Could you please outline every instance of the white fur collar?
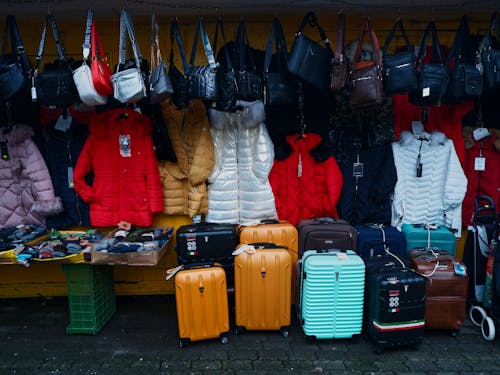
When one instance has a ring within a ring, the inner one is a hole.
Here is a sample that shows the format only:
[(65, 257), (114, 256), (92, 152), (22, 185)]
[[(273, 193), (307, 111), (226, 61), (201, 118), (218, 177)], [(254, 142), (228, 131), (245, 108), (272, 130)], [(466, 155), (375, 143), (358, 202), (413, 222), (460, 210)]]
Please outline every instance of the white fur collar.
[(265, 121), (266, 117), (264, 105), (262, 101), (249, 102), (238, 100), (235, 106), (242, 108), (238, 110), (233, 114), (229, 112), (225, 112), (210, 108), (208, 112), (210, 123), (213, 128), (220, 129), (224, 129), (225, 116), (237, 115), (241, 116), (242, 125), (246, 128), (250, 129), (258, 126)]
[(424, 132), (418, 137), (410, 131), (401, 131), (399, 143), (404, 146), (408, 145), (420, 138), (426, 139), (430, 141), (431, 146), (443, 145), (448, 139), (444, 133), (438, 131), (434, 131), (431, 133)]

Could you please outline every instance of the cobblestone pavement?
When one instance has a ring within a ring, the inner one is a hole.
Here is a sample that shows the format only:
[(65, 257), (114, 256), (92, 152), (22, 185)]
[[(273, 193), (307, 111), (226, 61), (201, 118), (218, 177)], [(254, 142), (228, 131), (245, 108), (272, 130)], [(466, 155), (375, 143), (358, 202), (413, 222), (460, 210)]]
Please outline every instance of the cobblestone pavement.
[(500, 374), (500, 338), (492, 342), (485, 341), (477, 329), (468, 320), (457, 337), (451, 337), (448, 333), (436, 331), (426, 332), (423, 344), (418, 348), (404, 348), (386, 351), (379, 355), (375, 354), (372, 345), (364, 340), (326, 340), (308, 343), (294, 320), (288, 339), (275, 332), (247, 332), (241, 335), (230, 334), (228, 344), (223, 345), (217, 340), (192, 343), (186, 348), (177, 348), (177, 331), (174, 296), (118, 296), (117, 301), (117, 312), (98, 335), (67, 335), (65, 330), (69, 317), (67, 298), (60, 297), (49, 299), (35, 298), (2, 300), (0, 304), (0, 374), (121, 374), (307, 374)]

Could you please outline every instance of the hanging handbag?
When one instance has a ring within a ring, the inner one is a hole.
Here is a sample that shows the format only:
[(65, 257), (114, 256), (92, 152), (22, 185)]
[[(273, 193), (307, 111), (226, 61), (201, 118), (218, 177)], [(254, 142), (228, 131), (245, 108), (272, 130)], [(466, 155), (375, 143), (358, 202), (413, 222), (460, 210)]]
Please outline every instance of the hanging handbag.
[(109, 66), (101, 41), (96, 24), (95, 19), (92, 24), (91, 37), (91, 57), (92, 55), (91, 68), (92, 78), (95, 90), (102, 95), (108, 96), (113, 94), (113, 86), (111, 80), (112, 72)]
[(245, 25), (243, 20), (241, 20), (238, 27), (237, 34), (237, 47), (239, 51), (238, 56), (239, 65), (236, 74), (236, 81), (238, 96), (237, 94), (238, 99), (245, 101), (254, 101), (263, 99), (263, 90), (262, 81), (254, 63), (248, 36)]
[(482, 91), (482, 77), (480, 72), (477, 68), (476, 61), (477, 54), (474, 50), (472, 39), (470, 35), (467, 16), (461, 18), (459, 27), (456, 33), (452, 47), (448, 56), (446, 64), (449, 70), (449, 82), (445, 96), (443, 98), (443, 102), (450, 104), (457, 104), (465, 100), (472, 99), (481, 95)]
[[(60, 41), (59, 34), (55, 18), (52, 14), (48, 14), (45, 20), (36, 61), (35, 67), (32, 74), (32, 99), (48, 106), (64, 107), (73, 104), (78, 98), (78, 92), (74, 81), (70, 62), (66, 57), (64, 53), (64, 49)], [(52, 63), (45, 64), (43, 72), (38, 73), (44, 49), (47, 29), (47, 23), (51, 24), (59, 58)]]
[(493, 49), (493, 32), (496, 31), (498, 36), (498, 31), (495, 27), (497, 20), (497, 14), (495, 11), (492, 15), (488, 32), (481, 44), (480, 52), (480, 59), (483, 67), (484, 87), (486, 89), (493, 89), (500, 86), (500, 49)]
[[(439, 105), (448, 85), (449, 79), (449, 75), (448, 70), (443, 62), (438, 34), (435, 25), (434, 21), (430, 21), (428, 24), (422, 40), (417, 59), (417, 73), (418, 81), (417, 90), (409, 94), (408, 98), (411, 103), (421, 106), (430, 106)], [(422, 63), (427, 50), (428, 39), (430, 35), (432, 35), (432, 55), (429, 63)]]
[(217, 72), (217, 99), (215, 103), (215, 108), (220, 111), (224, 111), (229, 112), (234, 111), (236, 107), (237, 95), (236, 75), (229, 54), (226, 42), (222, 20), (219, 16), (217, 20), (213, 46), (213, 50), (216, 51), (217, 41), (219, 30), (220, 29), (223, 42), (223, 58), (225, 63), (218, 67)]
[(339, 20), (337, 33), (336, 46), (335, 50), (334, 55), (331, 61), (330, 80), (330, 90), (335, 92), (336, 91), (340, 91), (346, 87), (349, 69), (348, 64), (349, 62), (345, 55), (345, 16), (341, 13), (338, 18)]
[[(151, 28), (152, 32), (151, 37), (151, 55), (149, 85), (150, 85), (149, 89), (150, 101), (153, 104), (160, 103), (169, 98), (173, 92), (173, 88), (168, 74), (166, 65), (163, 60), (162, 57), (159, 44), (159, 26), (155, 15), (153, 14), (151, 18)], [(155, 56), (155, 47), (156, 49), (156, 59)]]
[[(178, 22), (174, 20), (171, 23), (170, 34), (171, 44), (171, 48), (169, 62), (169, 75), (174, 91), (171, 97), (173, 104), (179, 109), (187, 107), (189, 100), (189, 81), (185, 73), (188, 69), (186, 58)], [(173, 48), (175, 43), (177, 43), (183, 68), (183, 73), (178, 69), (174, 63), (174, 55)]]
[[(145, 81), (143, 74), (141, 70), (142, 58), (135, 36), (135, 34), (129, 14), (126, 10), (122, 10), (120, 21), (119, 59), (116, 71), (111, 77), (114, 91), (113, 95), (115, 99), (122, 103), (135, 103), (141, 100), (147, 95)], [(135, 66), (126, 68), (126, 33), (128, 33), (132, 47), (135, 62)]]
[[(398, 94), (412, 92), (417, 89), (416, 59), (415, 47), (410, 42), (404, 29), (402, 21), (398, 18), (386, 39), (382, 52), (383, 64), (383, 81), (385, 94), (389, 96), (394, 94)], [(398, 28), (399, 28), (406, 44), (406, 50), (389, 54), (388, 48)]]
[(93, 9), (88, 9), (87, 16), (85, 35), (83, 46), (83, 61), (82, 65), (73, 71), (73, 78), (80, 98), (83, 103), (89, 106), (104, 105), (107, 101), (107, 97), (98, 93), (95, 89), (93, 82), (91, 68), (88, 64), (88, 58), (90, 53), (91, 43), (91, 32), (93, 21)]
[[(20, 36), (16, 21), (13, 15), (7, 15), (2, 43), (2, 47), (0, 59), (0, 102), (8, 101), (27, 86), (27, 80), (30, 70), (30, 64), (25, 52), (22, 40)], [(11, 46), (11, 54), (6, 54), (6, 46), (7, 34), (10, 34)]]
[[(284, 36), (283, 30), (279, 20), (276, 16), (273, 20), (270, 34), (267, 43), (265, 54), (263, 74), (264, 90), (264, 104), (274, 106), (292, 104), (297, 101), (297, 89), (296, 82), (293, 76), (289, 74), (286, 66), (287, 56), (286, 42)], [(273, 48), (273, 42), (276, 46), (275, 63), (275, 67), (274, 71), (269, 71), (271, 64)]]
[[(333, 53), (331, 49), (329, 40), (321, 26), (318, 24), (316, 16), (314, 12), (309, 12), (304, 17), (295, 35), (294, 41), (289, 54), (287, 64), (289, 72), (309, 83), (319, 90), (328, 91), (330, 84), (330, 77), (331, 64)], [(317, 28), (324, 46), (304, 35), (302, 31), (306, 24)]]
[[(382, 103), (384, 99), (383, 85), (382, 80), (382, 65), (378, 40), (371, 26), (369, 19), (365, 15), (361, 28), (360, 36), (358, 42), (357, 49), (354, 56), (352, 69), (349, 75), (350, 93), (350, 105), (352, 109), (359, 109), (378, 105)], [(363, 40), (366, 33), (369, 34), (375, 60), (369, 61), (361, 61), (361, 53), (363, 44)]]
[[(206, 31), (201, 18), (198, 21), (193, 42), (188, 70), (186, 74), (189, 80), (189, 94), (190, 98), (193, 98), (212, 101), (216, 100), (217, 96), (217, 78), (216, 80), (217, 65), (211, 45)], [(202, 43), (205, 55), (208, 61), (208, 65), (202, 66), (194, 66), (197, 49), (198, 39), (201, 34)]]

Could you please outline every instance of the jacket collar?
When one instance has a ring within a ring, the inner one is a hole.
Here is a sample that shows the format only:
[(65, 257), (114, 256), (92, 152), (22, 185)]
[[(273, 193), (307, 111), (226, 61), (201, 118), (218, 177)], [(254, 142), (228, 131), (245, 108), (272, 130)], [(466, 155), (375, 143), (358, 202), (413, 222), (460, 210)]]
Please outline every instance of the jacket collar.
[(315, 133), (309, 133), (305, 133), (301, 138), (296, 134), (288, 135), (286, 138), (287, 141), (291, 146), (294, 152), (301, 151), (308, 151), (318, 145), (321, 141), (321, 136)]
[(400, 137), (399, 143), (403, 146), (406, 146), (416, 142), (416, 141), (423, 140), (429, 141), (431, 146), (443, 145), (448, 139), (444, 133), (437, 131), (431, 133), (425, 132), (425, 131), (417, 135), (412, 132), (408, 131), (402, 131)]

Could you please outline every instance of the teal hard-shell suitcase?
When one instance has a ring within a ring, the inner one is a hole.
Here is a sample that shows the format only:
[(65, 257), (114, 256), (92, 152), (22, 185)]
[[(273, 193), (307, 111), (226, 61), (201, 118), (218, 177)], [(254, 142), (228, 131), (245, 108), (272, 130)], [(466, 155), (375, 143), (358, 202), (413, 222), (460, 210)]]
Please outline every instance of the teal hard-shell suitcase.
[(337, 339), (350, 338), (361, 334), (362, 326), (365, 273), (365, 265), (361, 257), (351, 250), (344, 251), (338, 250), (307, 250), (298, 264), (298, 278), (299, 282), (298, 295), (299, 306), (297, 310), (299, 322), (308, 340), (317, 339)]
[(435, 226), (431, 226), (423, 224), (403, 224), (401, 230), (405, 237), (406, 241), (406, 247), (407, 253), (416, 248), (424, 248), (433, 247), (448, 251), (451, 255), (455, 256), (456, 250), (456, 238), (453, 232), (451, 232), (448, 228), (439, 225)]

